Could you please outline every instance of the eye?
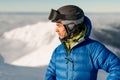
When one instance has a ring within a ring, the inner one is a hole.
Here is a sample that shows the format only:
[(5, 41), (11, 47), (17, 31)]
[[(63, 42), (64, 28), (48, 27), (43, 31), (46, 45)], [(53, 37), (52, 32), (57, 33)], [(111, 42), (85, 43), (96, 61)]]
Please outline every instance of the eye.
[(63, 26), (63, 24), (61, 23), (56, 23), (56, 26)]
[(59, 26), (58, 22), (57, 24), (56, 22), (56, 26)]

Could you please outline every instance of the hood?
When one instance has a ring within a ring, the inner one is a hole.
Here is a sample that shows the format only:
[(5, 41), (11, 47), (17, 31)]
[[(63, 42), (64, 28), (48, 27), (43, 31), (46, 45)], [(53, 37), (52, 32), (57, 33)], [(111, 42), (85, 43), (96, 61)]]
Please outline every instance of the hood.
[(92, 26), (90, 19), (86, 16), (84, 16), (86, 27), (87, 25), (87, 34), (86, 32), (85, 38), (88, 38), (89, 37), (91, 32)]

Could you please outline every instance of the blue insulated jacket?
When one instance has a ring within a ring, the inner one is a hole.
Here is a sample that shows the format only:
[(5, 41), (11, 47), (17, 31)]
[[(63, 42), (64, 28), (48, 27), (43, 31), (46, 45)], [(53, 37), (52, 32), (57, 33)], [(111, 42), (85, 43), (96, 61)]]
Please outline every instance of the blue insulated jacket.
[(57, 47), (54, 51), (51, 58), (50, 62), (46, 71), (46, 73), (45, 80), (97, 80), (97, 77), (98, 69), (102, 69), (109, 73), (107, 80), (120, 80), (120, 59), (105, 47), (105, 46), (98, 42), (94, 40), (88, 38), (90, 34), (91, 29), (91, 25), (90, 20), (86, 17), (85, 16), (85, 21), (87, 25), (88, 29), (88, 31), (85, 37), (85, 40), (82, 42), (78, 44), (72, 48), (69, 54), (66, 51), (63, 44), (62, 46), (62, 44)]

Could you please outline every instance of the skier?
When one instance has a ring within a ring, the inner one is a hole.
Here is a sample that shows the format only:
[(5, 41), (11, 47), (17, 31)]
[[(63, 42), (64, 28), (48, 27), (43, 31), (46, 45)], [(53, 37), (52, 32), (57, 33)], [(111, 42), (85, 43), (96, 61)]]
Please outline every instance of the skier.
[(86, 16), (85, 15), (82, 9), (77, 6), (73, 5), (66, 5), (61, 7), (57, 10), (52, 9), (50, 14), (49, 16), (49, 20), (56, 23), (56, 32), (58, 33), (61, 43), (54, 51), (51, 58), (50, 62), (46, 71), (45, 80), (97, 80), (97, 74), (99, 69), (103, 69), (105, 71), (109, 73), (107, 80), (120, 80), (120, 59), (114, 54), (104, 46), (104, 45), (97, 41), (89, 38), (92, 26), (91, 23), (90, 19)]

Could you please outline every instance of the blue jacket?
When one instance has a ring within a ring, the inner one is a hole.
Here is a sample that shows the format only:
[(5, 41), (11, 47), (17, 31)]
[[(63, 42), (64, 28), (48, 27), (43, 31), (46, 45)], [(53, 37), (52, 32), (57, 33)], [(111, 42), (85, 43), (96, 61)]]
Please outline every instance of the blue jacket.
[(85, 16), (85, 21), (87, 25), (88, 29), (88, 31), (85, 37), (84, 36), (85, 40), (84, 41), (78, 44), (72, 48), (69, 54), (66, 51), (63, 44), (62, 46), (62, 44), (57, 47), (54, 51), (51, 58), (50, 62), (46, 71), (46, 73), (45, 80), (97, 80), (97, 77), (98, 69), (102, 69), (109, 73), (107, 80), (120, 80), (120, 59), (110, 51), (102, 44), (97, 41), (90, 39), (89, 37), (91, 29), (91, 24), (90, 20), (86, 17)]

